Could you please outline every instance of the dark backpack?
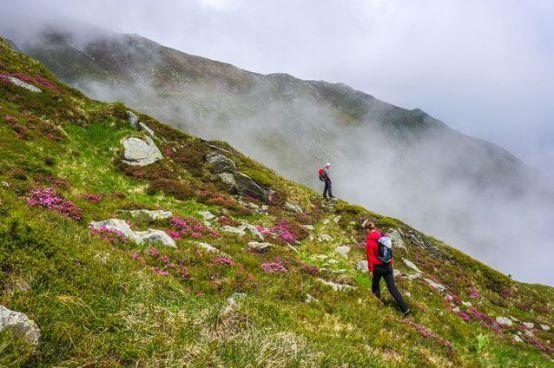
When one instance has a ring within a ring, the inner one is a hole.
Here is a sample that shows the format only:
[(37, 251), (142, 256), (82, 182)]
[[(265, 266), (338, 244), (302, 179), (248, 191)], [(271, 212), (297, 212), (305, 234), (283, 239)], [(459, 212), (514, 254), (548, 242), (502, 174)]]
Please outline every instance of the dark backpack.
[(324, 169), (319, 169), (319, 180), (321, 181), (325, 181), (325, 173)]
[(378, 239), (377, 244), (378, 242), (378, 248), (379, 254), (377, 258), (383, 263), (387, 264), (391, 262), (393, 257), (392, 245), (392, 241), (391, 238), (385, 235)]

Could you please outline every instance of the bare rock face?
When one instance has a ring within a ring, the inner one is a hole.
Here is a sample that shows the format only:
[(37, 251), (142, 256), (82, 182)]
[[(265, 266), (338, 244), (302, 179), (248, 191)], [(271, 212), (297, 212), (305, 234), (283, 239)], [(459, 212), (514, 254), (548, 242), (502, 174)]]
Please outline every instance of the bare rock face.
[(166, 219), (171, 218), (173, 215), (171, 211), (159, 210), (154, 210), (140, 209), (138, 210), (132, 210), (128, 211), (133, 217), (146, 216), (150, 218), (151, 220)]
[(128, 110), (126, 113), (127, 117), (129, 123), (132, 128), (136, 129), (138, 126), (139, 119), (137, 115), (131, 111)]
[(235, 163), (224, 155), (218, 152), (212, 152), (206, 156), (206, 161), (213, 166), (213, 172), (218, 174), (223, 173), (234, 173), (238, 171)]
[(346, 246), (342, 245), (344, 246), (339, 246), (335, 248), (335, 251), (344, 258), (348, 258), (348, 255), (351, 249), (349, 246)]
[(402, 238), (402, 234), (400, 230), (396, 229), (392, 229), (387, 232), (393, 243), (394, 247), (403, 248), (401, 249), (406, 249), (405, 243), (404, 242)]
[(7, 79), (13, 84), (19, 87), (21, 87), (35, 93), (40, 93), (43, 91), (42, 90), (35, 86), (31, 84), (25, 82), (17, 78), (12, 76), (8, 76)]
[(219, 152), (212, 152), (207, 155), (205, 159), (211, 166), (211, 171), (215, 174), (225, 183), (233, 187), (240, 195), (249, 195), (259, 199), (266, 203), (269, 203), (271, 199), (271, 191), (263, 187), (247, 175), (239, 171), (234, 161)]
[(255, 252), (260, 253), (264, 253), (270, 250), (273, 246), (271, 243), (265, 242), (260, 242), (252, 241), (248, 243), (248, 249)]
[(153, 163), (163, 158), (162, 154), (156, 145), (150, 137), (148, 137), (144, 140), (133, 137), (123, 139), (124, 153), (124, 162), (129, 165), (140, 166), (145, 166)]
[(303, 209), (298, 205), (293, 203), (287, 202), (284, 204), (284, 208), (289, 211), (298, 213), (302, 213), (303, 211)]
[(138, 244), (158, 242), (166, 246), (172, 247), (176, 247), (175, 240), (170, 237), (165, 231), (153, 229), (149, 229), (146, 231), (133, 231), (125, 220), (119, 219), (109, 219), (102, 221), (94, 221), (90, 223), (90, 227), (96, 230), (100, 230), (105, 229), (119, 232), (126, 237)]
[(38, 344), (40, 337), (40, 330), (34, 321), (30, 319), (23, 313), (10, 310), (0, 304), (0, 332), (9, 329), (13, 330), (15, 334), (22, 337), (27, 342), (34, 345)]

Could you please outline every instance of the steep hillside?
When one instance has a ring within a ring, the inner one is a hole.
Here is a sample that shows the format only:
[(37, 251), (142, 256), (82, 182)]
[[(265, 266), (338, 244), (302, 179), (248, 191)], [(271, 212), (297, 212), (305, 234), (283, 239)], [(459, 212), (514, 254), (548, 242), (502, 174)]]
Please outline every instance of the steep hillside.
[[(520, 278), (551, 283), (554, 275), (546, 263), (524, 268), (513, 257), (497, 257), (502, 252), (510, 253), (519, 228), (526, 228), (533, 238), (529, 242), (538, 252), (553, 235), (551, 225), (554, 209), (554, 195), (546, 196), (536, 182), (536, 175), (510, 153), (492, 144), (463, 135), (422, 111), (399, 108), (344, 85), (317, 81), (304, 81), (285, 74), (263, 75), (242, 70), (231, 65), (191, 55), (168, 48), (136, 35), (121, 35), (75, 26), (68, 30), (52, 29), (33, 37), (30, 42), (19, 41), (18, 45), (26, 52), (44, 62), (58, 77), (92, 97), (106, 101), (121, 101), (179, 129), (209, 139), (226, 140), (246, 154), (289, 178), (316, 189), (319, 184), (315, 172), (326, 161), (332, 162), (336, 194), (345, 199), (405, 220), (432, 234), (456, 243), (462, 249)], [(505, 214), (528, 212), (517, 227)]]
[[(41, 64), (9, 48), (7, 42), (0, 40), (0, 270), (0, 366), (19, 367), (139, 366), (144, 367), (220, 366), (225, 367), (423, 367), (552, 366), (553, 288), (518, 283), (437, 240), (415, 230), (401, 222), (343, 202), (322, 203), (315, 192), (282, 178), (224, 143), (206, 141), (169, 128), (146, 115), (130, 112), (124, 105), (95, 102), (56, 80)], [(395, 238), (397, 282), (413, 311), (410, 317), (402, 320), (386, 293), (382, 303), (370, 295), (370, 277), (364, 267), (362, 219), (371, 218)]]

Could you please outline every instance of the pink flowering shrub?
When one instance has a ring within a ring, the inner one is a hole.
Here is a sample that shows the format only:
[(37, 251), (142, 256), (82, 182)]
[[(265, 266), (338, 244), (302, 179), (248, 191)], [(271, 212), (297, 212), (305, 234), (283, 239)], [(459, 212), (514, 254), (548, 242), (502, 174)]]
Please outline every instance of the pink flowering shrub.
[(120, 243), (128, 243), (128, 238), (124, 234), (119, 231), (105, 227), (99, 229), (95, 229), (91, 227), (90, 230), (93, 235), (97, 236), (101, 239), (113, 245)]
[(81, 195), (81, 198), (86, 200), (92, 203), (97, 204), (101, 202), (104, 199), (104, 195), (102, 194), (96, 194), (89, 193)]
[(50, 210), (58, 212), (68, 218), (78, 221), (82, 221), (82, 210), (71, 201), (65, 199), (52, 188), (44, 188), (40, 189), (34, 189), (30, 191), (27, 201), (29, 206), (36, 206), (43, 207)]
[(171, 237), (175, 239), (179, 239), (189, 237), (196, 239), (206, 236), (208, 236), (216, 238), (220, 236), (218, 232), (208, 227), (198, 220), (198, 219), (190, 217), (183, 218), (174, 216), (170, 220), (170, 225), (174, 228), (166, 231)]
[(479, 299), (481, 296), (477, 288), (473, 287), (471, 287), (469, 291), (469, 297), (472, 299)]
[(261, 266), (262, 270), (266, 273), (288, 273), (288, 269), (285, 267), (284, 263), (286, 264), (287, 262), (282, 260), (280, 257), (276, 257), (273, 262), (267, 262), (262, 264)]
[(319, 269), (315, 266), (309, 265), (304, 263), (302, 264), (301, 265), (301, 270), (304, 272), (313, 276), (319, 273)]
[[(54, 92), (61, 92), (61, 89), (57, 86), (47, 79), (41, 76), (31, 76), (21, 73), (15, 73), (11, 75), (11, 76), (15, 77), (27, 83), (29, 83), (35, 85), (39, 85), (48, 89)], [(9, 76), (5, 74), (6, 78)]]
[(403, 322), (408, 325), (412, 327), (419, 333), (424, 337), (433, 339), (435, 340), (445, 347), (449, 348), (447, 349), (452, 349), (453, 347), (452, 343), (446, 340), (435, 333), (431, 331), (426, 327), (422, 325), (416, 323), (406, 318)]
[(469, 315), (466, 312), (460, 311), (456, 314), (460, 317), (466, 322), (469, 322), (471, 319)]
[(270, 228), (266, 228), (259, 226), (257, 228), (264, 237), (289, 244), (293, 244), (302, 239), (307, 235), (307, 230), (303, 228), (298, 224), (292, 221), (284, 219), (279, 219), (276, 225)]
[(218, 256), (211, 259), (211, 261), (212, 264), (222, 265), (233, 266), (234, 264), (233, 260), (227, 257), (222, 256)]
[(157, 247), (153, 247), (144, 251), (146, 258), (143, 258), (139, 253), (135, 252), (131, 253), (131, 258), (134, 260), (143, 264), (149, 263), (151, 271), (160, 276), (168, 276), (173, 275), (183, 279), (189, 280), (190, 276), (189, 272), (183, 262), (174, 262), (169, 255), (161, 255), (160, 251)]

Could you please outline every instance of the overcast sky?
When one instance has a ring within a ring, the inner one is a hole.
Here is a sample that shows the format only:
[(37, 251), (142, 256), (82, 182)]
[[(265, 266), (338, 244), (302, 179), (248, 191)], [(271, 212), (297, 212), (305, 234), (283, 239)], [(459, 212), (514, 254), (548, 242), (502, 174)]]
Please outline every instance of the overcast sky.
[(38, 19), (51, 19), (60, 16), (70, 17), (117, 31), (135, 33), (186, 52), (228, 62), (249, 70), (265, 73), (286, 72), (301, 78), (343, 82), (386, 101), (408, 108), (419, 107), (462, 132), (489, 140), (505, 147), (531, 164), (554, 173), (554, 21), (554, 0), (325, 0), (165, 0), (107, 0), (85, 1), (54, 0), (42, 1), (19, 0), (10, 4), (1, 4), (0, 29), (16, 24), (27, 28)]

